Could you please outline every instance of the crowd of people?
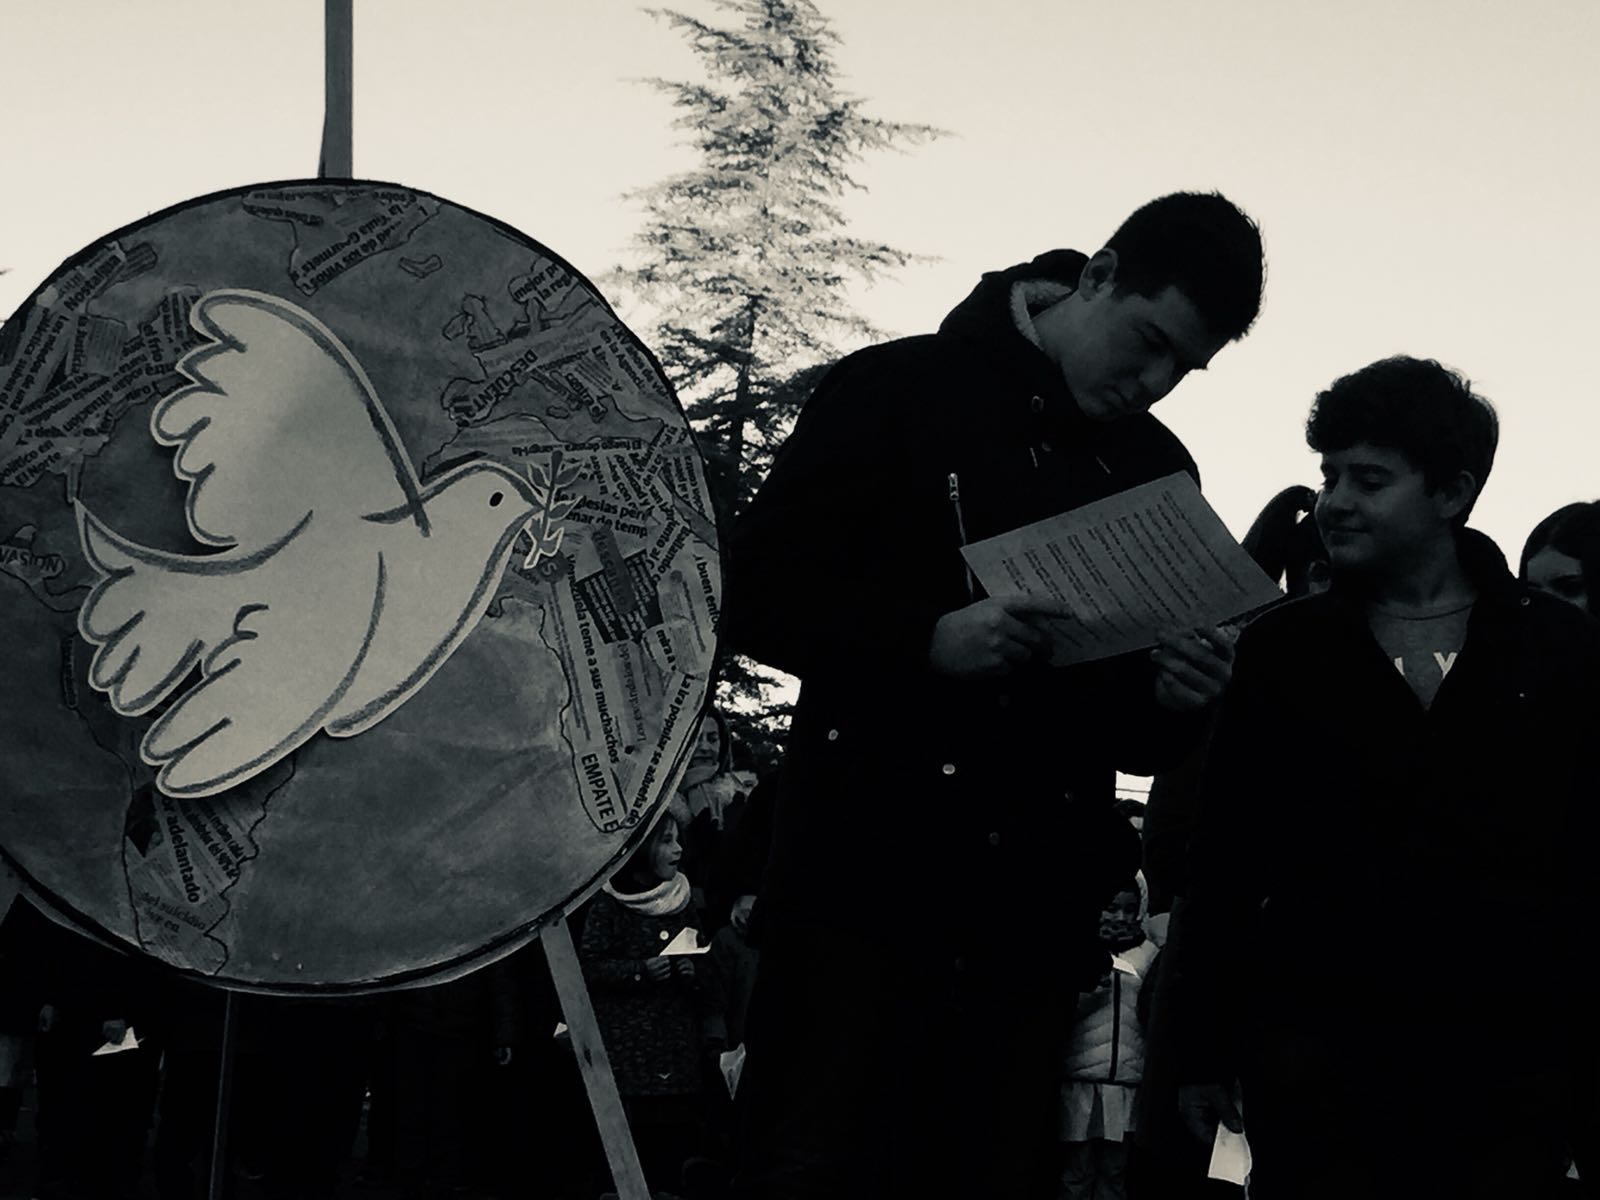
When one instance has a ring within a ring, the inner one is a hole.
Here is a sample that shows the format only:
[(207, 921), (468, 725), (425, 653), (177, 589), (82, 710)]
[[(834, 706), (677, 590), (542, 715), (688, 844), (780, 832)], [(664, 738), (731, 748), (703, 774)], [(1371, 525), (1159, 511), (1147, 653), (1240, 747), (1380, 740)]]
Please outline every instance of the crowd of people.
[[(1456, 370), (1410, 355), (1358, 366), (1315, 396), (1305, 426), (1323, 481), (1273, 496), (1242, 542), (1285, 598), (1231, 624), (1161, 631), (1150, 651), (1054, 666), (1062, 599), (984, 594), (962, 546), (1180, 471), (1199, 478), (1190, 454), (1147, 410), (1254, 325), (1266, 273), (1259, 228), (1224, 196), (1179, 192), (1139, 208), (1094, 255), (1059, 249), (985, 277), (936, 332), (848, 355), (824, 377), (727, 544), (723, 634), (728, 647), (802, 680), (781, 770), (761, 783), (734, 769), (726, 722), (708, 709), (682, 784), (639, 849), (571, 921), (593, 1005), (645, 1175), (655, 1197), (1176, 1200), (1243, 1195), (1212, 1163), (1230, 1133), (1248, 1139), (1253, 1200), (1426, 1196), (1546, 1198), (1600, 1188), (1600, 1030), (1590, 927), (1600, 777), (1587, 738), (1600, 724), (1600, 502), (1563, 506), (1529, 534), (1517, 570), (1468, 520), (1495, 462), (1496, 412)], [(356, 1001), (244, 999), (229, 1137), (231, 1177), (285, 1196), (332, 1195), (342, 1182), (412, 1193), (594, 1197), (612, 1186), (538, 944), (455, 982)], [(154, 1116), (153, 1173), (162, 1198), (200, 1195), (216, 1110), (221, 1000), (91, 946), (16, 905), (4, 926), (0, 1031), (33, 1047), (43, 1199), (133, 1195)], [(1117, 771), (1155, 777), (1147, 804), (1116, 799)], [(89, 1051), (132, 1027), (142, 1048), (96, 1059)], [(15, 1118), (16, 1096), (0, 1089), (0, 1125)], [(349, 1170), (365, 1105), (364, 1160)]]

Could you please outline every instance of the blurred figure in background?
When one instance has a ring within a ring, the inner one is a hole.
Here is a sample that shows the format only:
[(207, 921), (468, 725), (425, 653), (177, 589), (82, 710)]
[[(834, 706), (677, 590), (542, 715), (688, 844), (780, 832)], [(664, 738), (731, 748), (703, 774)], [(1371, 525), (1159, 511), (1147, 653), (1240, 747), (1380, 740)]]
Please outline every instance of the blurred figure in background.
[(423, 1200), (468, 1194), (485, 1166), (473, 1135), (479, 1124), (477, 1104), (495, 1070), (495, 1037), (489, 972), (479, 970), (442, 983), (397, 991), (387, 998), (386, 1019), (392, 1028), (395, 1178), (404, 1200)]
[[(0, 1166), (7, 1161), (14, 1140), (25, 1088), (32, 1070), (33, 1040), (37, 1023), (37, 1008), (32, 1002), (25, 976), (29, 966), (22, 958), (16, 945), (18, 922), (7, 913), (0, 913), (0, 978)], [(12, 908), (20, 908), (25, 902), (18, 899)], [(0, 908), (11, 902), (0, 897)]]
[(728, 838), (743, 813), (749, 788), (732, 771), (733, 744), (725, 717), (714, 705), (708, 705), (702, 715), (691, 756), (678, 792), (681, 813), (687, 813), (681, 833), (681, 870), (691, 883), (707, 936), (728, 922), (729, 914), (725, 905), (714, 911), (709, 906), (708, 888)]
[[(1600, 501), (1567, 504), (1542, 520), (1529, 535), (1522, 549), (1519, 574), (1524, 584), (1574, 605), (1591, 617), (1600, 617)], [(1576, 1163), (1578, 1182), (1570, 1185), (1574, 1195), (1600, 1196), (1600, 1101), (1600, 1078), (1591, 1077), (1573, 1079), (1575, 1120), (1570, 1151)], [(1591, 1049), (1587, 1057), (1600, 1061), (1600, 1054)], [(1600, 1029), (1591, 1029), (1591, 1036), (1600, 1037)]]
[(604, 1156), (542, 941), (537, 939), (485, 969), (490, 981), (497, 1064), (485, 1106), (489, 1153), (487, 1180), (494, 1195), (510, 1200), (533, 1196), (549, 1200), (587, 1200), (595, 1194), (587, 1185)]
[(712, 964), (706, 954), (662, 954), (687, 929), (698, 929), (699, 918), (688, 879), (680, 870), (683, 811), (674, 801), (638, 851), (596, 897), (584, 922), (580, 952), (597, 1019), (649, 1187), (657, 1197), (682, 1192), (683, 1163), (703, 1149), (707, 1084), (721, 1084), (714, 1064), (726, 1041)]
[(1522, 551), (1519, 575), (1530, 587), (1575, 605), (1591, 616), (1600, 615), (1596, 610), (1600, 603), (1600, 501), (1571, 503), (1552, 513), (1539, 523), (1529, 535)]
[(1145, 974), (1157, 952), (1144, 933), (1145, 893), (1142, 877), (1135, 877), (1102, 912), (1099, 934), (1101, 945), (1112, 959), (1098, 987), (1080, 998), (1065, 1055), (1060, 1120), (1063, 1155), (1059, 1200), (1122, 1200), (1126, 1195), (1127, 1147), (1137, 1123), (1136, 1097), (1145, 1064), (1140, 996)]
[[(37, 1021), (36, 1062), (39, 1175), (32, 1194), (39, 1200), (123, 1200), (137, 1195), (158, 1080), (160, 1051), (154, 1035), (152, 977), (142, 964), (56, 924), (23, 899), (15, 902), (7, 919), (15, 922), (11, 945)], [(103, 1046), (122, 1043), (131, 1031), (138, 1048), (96, 1055)]]
[[(163, 1050), (157, 1129), (153, 1152), (155, 1186), (159, 1200), (198, 1200), (206, 1195), (217, 1105), (223, 1039), (225, 994), (173, 973), (164, 973), (158, 983), (158, 1031)], [(229, 1144), (237, 1151), (238, 1110), (235, 1105)]]

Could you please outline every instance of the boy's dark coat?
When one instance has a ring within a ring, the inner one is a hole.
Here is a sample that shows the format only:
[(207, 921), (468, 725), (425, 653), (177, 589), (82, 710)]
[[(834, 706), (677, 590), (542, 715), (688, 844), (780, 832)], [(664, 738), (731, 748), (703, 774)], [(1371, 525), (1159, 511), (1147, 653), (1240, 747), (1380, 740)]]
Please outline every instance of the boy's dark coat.
[[(845, 926), (925, 963), (984, 962), (1059, 972), (1076, 955), (1093, 959), (1087, 979), (1100, 973), (1093, 940), (1100, 905), (1137, 867), (1137, 843), (1112, 805), (1115, 768), (1146, 774), (1163, 765), (1194, 731), (1195, 722), (1172, 717), (1154, 703), (1152, 670), (1142, 654), (1065, 671), (1041, 668), (999, 681), (963, 682), (934, 675), (925, 661), (935, 622), (972, 599), (960, 544), (1008, 530), (1169, 474), (1196, 469), (1179, 441), (1151, 416), (1093, 425), (1079, 415), (1058, 369), (1017, 331), (1009, 307), (1012, 282), (1046, 276), (1075, 285), (1084, 256), (1057, 250), (1023, 267), (989, 275), (934, 335), (904, 339), (853, 354), (832, 370), (811, 398), (731, 544), (725, 627), (733, 648), (802, 678), (781, 780), (774, 847), (761, 904), (765, 925), (796, 918)], [(957, 477), (960, 515), (950, 493)]]
[(1358, 600), (1337, 590), (1268, 612), (1246, 629), (1206, 768), (1182, 949), (1184, 1076), (1194, 1082), (1231, 1079), (1252, 1032), (1265, 1024), (1331, 1035), (1350, 1044), (1402, 1030), (1405, 1051), (1388, 1068), (1459, 1069), (1474, 1076), (1526, 1074), (1563, 1065), (1573, 1050), (1566, 1018), (1594, 998), (1579, 987), (1593, 974), (1600, 710), (1600, 650), (1593, 625), (1577, 609), (1518, 585), (1489, 539), (1468, 531), (1461, 540), (1463, 562), (1479, 590), (1464, 646), (1427, 711), (1371, 636)]

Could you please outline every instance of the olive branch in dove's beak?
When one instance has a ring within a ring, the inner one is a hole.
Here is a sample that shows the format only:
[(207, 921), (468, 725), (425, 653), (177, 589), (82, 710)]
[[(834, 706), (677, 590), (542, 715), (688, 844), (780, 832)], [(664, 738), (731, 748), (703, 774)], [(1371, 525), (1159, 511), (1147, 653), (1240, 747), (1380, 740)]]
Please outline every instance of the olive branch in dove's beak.
[(577, 496), (563, 496), (564, 491), (576, 483), (582, 472), (581, 464), (562, 465), (562, 454), (559, 450), (552, 453), (549, 469), (533, 462), (528, 465), (527, 473), (535, 503), (533, 511), (524, 527), (531, 540), (531, 547), (523, 562), (524, 569), (531, 569), (544, 558), (553, 557), (560, 549), (564, 532), (563, 521), (577, 504)]

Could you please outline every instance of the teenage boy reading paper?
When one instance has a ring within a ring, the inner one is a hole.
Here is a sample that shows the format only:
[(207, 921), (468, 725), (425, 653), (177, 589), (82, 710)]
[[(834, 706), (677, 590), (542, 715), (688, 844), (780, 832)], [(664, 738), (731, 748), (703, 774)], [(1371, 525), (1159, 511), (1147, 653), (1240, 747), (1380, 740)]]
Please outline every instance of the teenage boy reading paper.
[(970, 581), (961, 547), (1180, 471), (1195, 472), (1187, 451), (1147, 410), (1249, 328), (1259, 307), (1264, 267), (1255, 224), (1222, 195), (1174, 194), (1142, 206), (1091, 256), (1061, 249), (985, 278), (932, 335), (901, 339), (847, 356), (819, 384), (730, 542), (724, 629), (731, 647), (802, 679), (779, 786), (773, 844), (757, 910), (761, 961), (747, 1028), (740, 1200), (1052, 1196), (1059, 1048), (1078, 988), (1093, 989), (1106, 962), (1097, 938), (1100, 911), (1138, 864), (1137, 837), (1113, 808), (1115, 768), (1149, 771), (1183, 753), (1227, 679), (1232, 645), (1213, 630), (1174, 632), (1159, 649), (1066, 669), (1049, 666), (1051, 600), (986, 596)]

